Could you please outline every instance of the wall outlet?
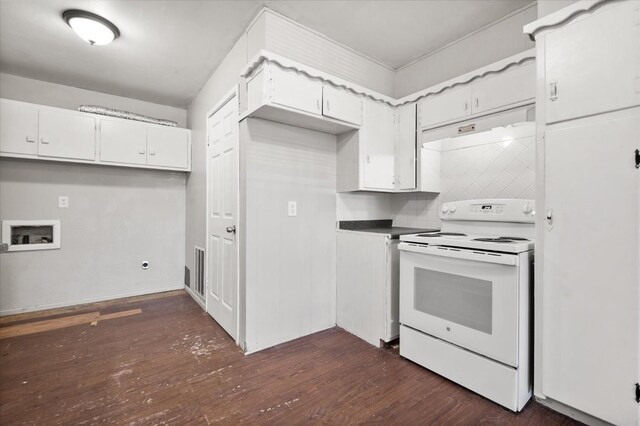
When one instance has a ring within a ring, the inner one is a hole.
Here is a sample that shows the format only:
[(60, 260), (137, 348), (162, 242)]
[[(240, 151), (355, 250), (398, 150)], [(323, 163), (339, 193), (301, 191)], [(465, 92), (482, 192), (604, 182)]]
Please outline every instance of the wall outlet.
[(288, 216), (293, 217), (293, 216), (297, 216), (297, 202), (295, 201), (289, 201), (288, 204)]
[(58, 207), (61, 208), (68, 208), (69, 206), (69, 197), (67, 196), (59, 196), (58, 201)]

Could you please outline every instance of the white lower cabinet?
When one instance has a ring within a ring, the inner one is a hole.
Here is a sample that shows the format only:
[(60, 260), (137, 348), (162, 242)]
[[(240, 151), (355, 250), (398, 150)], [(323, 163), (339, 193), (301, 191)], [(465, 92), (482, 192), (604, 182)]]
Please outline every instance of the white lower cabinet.
[(38, 109), (36, 105), (2, 99), (0, 102), (0, 153), (19, 154), (33, 156), (37, 155), (38, 148), (37, 144), (38, 138)]
[(100, 161), (105, 162), (141, 165), (147, 164), (147, 153), (146, 149), (147, 141), (147, 128), (144, 124), (131, 121), (127, 121), (100, 119)]
[(386, 234), (370, 234), (340, 230), (337, 235), (337, 325), (375, 346), (380, 346), (384, 342), (388, 342), (399, 336), (399, 263), (398, 240), (393, 240)]
[(82, 160), (95, 160), (95, 145), (96, 125), (94, 116), (60, 109), (39, 109), (39, 138), (38, 155), (42, 157), (49, 157)]
[(149, 126), (147, 129), (147, 164), (151, 166), (173, 168), (189, 168), (190, 164), (190, 156), (189, 135), (181, 129), (161, 126)]

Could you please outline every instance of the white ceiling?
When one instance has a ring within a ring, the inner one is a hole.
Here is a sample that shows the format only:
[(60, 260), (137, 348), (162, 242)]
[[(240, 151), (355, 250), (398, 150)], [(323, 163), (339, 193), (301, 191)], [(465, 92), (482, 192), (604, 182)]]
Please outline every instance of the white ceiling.
[[(6, 73), (178, 107), (186, 107), (219, 64), (252, 19), (264, 5), (297, 21), (392, 68), (396, 68), (486, 25), (532, 2), (532, 0), (497, 0), (349, 1), (313, 0), (309, 1), (281, 0), (265, 1), (113, 0), (4, 0), (0, 2), (0, 71)], [(117, 25), (122, 36), (109, 46), (90, 46), (77, 37), (61, 18), (62, 11), (73, 8), (87, 10), (105, 17)]]

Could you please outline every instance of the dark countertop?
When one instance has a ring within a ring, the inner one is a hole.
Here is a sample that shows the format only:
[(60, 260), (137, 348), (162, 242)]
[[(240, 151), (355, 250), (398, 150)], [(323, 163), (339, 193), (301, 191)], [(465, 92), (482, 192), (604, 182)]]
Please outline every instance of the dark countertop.
[(424, 232), (435, 232), (440, 230), (438, 229), (411, 228), (405, 227), (394, 227), (392, 224), (392, 220), (370, 220), (348, 221), (340, 221), (338, 229), (345, 231), (350, 231), (389, 235), (393, 239), (397, 239), (402, 235), (419, 233)]

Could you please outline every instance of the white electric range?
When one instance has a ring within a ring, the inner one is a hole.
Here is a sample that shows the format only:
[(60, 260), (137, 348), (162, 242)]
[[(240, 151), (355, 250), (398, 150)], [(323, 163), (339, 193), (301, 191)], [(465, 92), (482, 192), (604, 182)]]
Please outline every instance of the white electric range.
[(442, 228), (440, 232), (406, 235), (401, 237), (400, 250), (400, 354), (405, 357), (482, 395), (514, 411), (519, 411), (530, 398), (532, 388), (530, 342), (532, 322), (531, 317), (535, 206), (533, 200), (505, 199), (459, 201), (443, 204), (441, 212)]

